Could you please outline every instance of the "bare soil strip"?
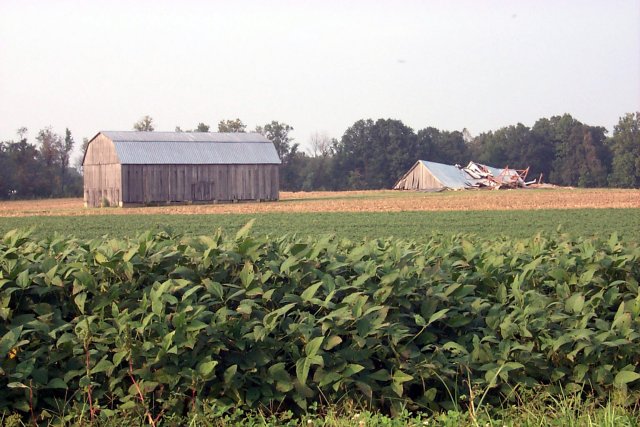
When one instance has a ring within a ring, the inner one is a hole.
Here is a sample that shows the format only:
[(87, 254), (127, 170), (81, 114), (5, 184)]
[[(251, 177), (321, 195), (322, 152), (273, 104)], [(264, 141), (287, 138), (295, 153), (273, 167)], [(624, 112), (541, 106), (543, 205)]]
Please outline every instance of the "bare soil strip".
[(425, 211), (515, 210), (606, 208), (640, 208), (640, 190), (608, 189), (555, 189), (549, 190), (464, 191), (460, 192), (426, 193), (403, 191), (299, 192), (282, 192), (280, 202), (264, 202), (179, 205), (157, 206), (133, 208), (99, 208), (87, 209), (83, 207), (83, 200), (79, 198), (33, 200), (0, 202), (0, 217), (43, 216), (119, 215), (136, 214), (211, 214), (299, 212), (380, 212)]

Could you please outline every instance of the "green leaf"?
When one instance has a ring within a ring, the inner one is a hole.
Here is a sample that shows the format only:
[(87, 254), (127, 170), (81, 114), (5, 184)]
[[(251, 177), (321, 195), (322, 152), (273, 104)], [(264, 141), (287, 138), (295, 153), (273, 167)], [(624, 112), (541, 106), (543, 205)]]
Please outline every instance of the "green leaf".
[(427, 326), (438, 320), (444, 317), (449, 310), (450, 309), (443, 309), (439, 311), (430, 316)]
[(427, 322), (425, 321), (424, 317), (418, 314), (414, 314), (414, 320), (417, 326), (422, 327), (423, 327), (427, 326)]
[(402, 397), (403, 393), (403, 387), (401, 383), (393, 382), (391, 385), (391, 389), (400, 397)]
[(443, 345), (443, 349), (448, 350), (455, 354), (461, 353), (464, 354), (468, 354), (468, 352), (466, 348), (456, 342), (453, 341), (449, 341)]
[(392, 379), (394, 383), (402, 384), (402, 383), (413, 380), (413, 376), (407, 374), (399, 370), (398, 370), (394, 372)]
[(307, 377), (309, 372), (310, 364), (309, 358), (306, 357), (298, 359), (296, 363), (296, 374), (298, 381), (302, 384), (306, 384)]
[(11, 382), (7, 384), (8, 389), (9, 388), (22, 388), (27, 389), (30, 388), (26, 385), (19, 382)]
[(120, 410), (125, 410), (132, 409), (136, 407), (136, 402), (132, 400), (131, 400), (124, 403), (117, 408)]
[(255, 218), (249, 221), (237, 232), (235, 237), (236, 241), (244, 238), (247, 237), (255, 221)]
[(121, 350), (123, 351), (116, 352), (113, 357), (113, 362), (114, 366), (115, 366), (119, 365), (122, 361), (128, 354), (129, 352), (126, 350)]
[(355, 374), (365, 369), (364, 366), (357, 364), (348, 364), (342, 373), (343, 377), (350, 377)]
[(275, 328), (277, 321), (280, 316), (283, 316), (297, 304), (293, 303), (290, 303), (271, 312), (264, 316), (263, 321), (264, 326), (270, 328)]
[(296, 375), (298, 380), (303, 386), (306, 382), (309, 372), (310, 367), (313, 365), (323, 365), (323, 360), (321, 356), (311, 356), (307, 357), (301, 358), (296, 362)]
[(308, 357), (312, 357), (316, 355), (320, 348), (324, 339), (323, 335), (322, 337), (317, 337), (308, 342), (305, 346), (305, 353)]
[(379, 370), (374, 372), (368, 375), (368, 378), (373, 380), (382, 382), (391, 380), (391, 376), (388, 371), (384, 370), (385, 369), (381, 369)]
[(175, 330), (170, 332), (162, 337), (162, 347), (160, 347), (166, 351), (167, 351), (171, 348), (174, 343), (174, 337), (176, 333), (176, 331)]
[(278, 382), (288, 382), (291, 380), (290, 376), (286, 370), (285, 363), (281, 362), (271, 366), (268, 370), (269, 376), (274, 380)]
[(205, 328), (209, 325), (205, 323), (198, 320), (193, 320), (193, 321), (188, 324), (187, 323), (186, 330), (188, 332), (195, 332)]
[(302, 300), (306, 302), (310, 301), (315, 295), (318, 289), (322, 286), (323, 282), (319, 282), (315, 284), (310, 286), (303, 291), (300, 296), (301, 296)]
[(238, 366), (235, 364), (226, 369), (223, 375), (224, 382), (225, 384), (229, 384), (235, 375), (237, 371)]
[(151, 295), (152, 309), (152, 313), (156, 315), (157, 316), (162, 316), (164, 306), (160, 295), (153, 293)]
[(280, 272), (285, 274), (290, 273), (291, 267), (292, 267), (298, 262), (299, 262), (298, 258), (294, 256), (290, 256), (281, 264), (280, 268)]
[(197, 367), (197, 371), (204, 379), (209, 378), (214, 371), (215, 367), (218, 365), (218, 361), (214, 361), (208, 360), (210, 361), (201, 362)]
[(114, 367), (113, 363), (106, 359), (106, 355), (105, 358), (104, 358), (97, 363), (91, 371), (92, 374), (109, 371)]
[(43, 388), (50, 389), (68, 389), (68, 385), (65, 383), (63, 379), (59, 378), (54, 378)]
[(620, 386), (640, 379), (640, 374), (630, 370), (624, 370), (616, 374), (614, 381), (614, 385), (619, 387)]
[(248, 288), (250, 286), (254, 279), (255, 275), (254, 271), (253, 266), (250, 261), (246, 261), (243, 268), (240, 273), (239, 276), (241, 280), (241, 282), (244, 288)]
[(5, 358), (11, 349), (15, 347), (20, 337), (23, 327), (24, 326), (19, 326), (9, 330), (0, 340), (0, 357)]
[(20, 288), (25, 289), (30, 285), (31, 281), (29, 275), (29, 270), (25, 270), (18, 274), (16, 281), (16, 283)]
[(343, 341), (341, 337), (339, 336), (334, 335), (329, 337), (325, 340), (325, 343), (323, 348), (327, 351), (330, 350), (338, 345)]
[(75, 296), (74, 301), (79, 310), (81, 314), (85, 314), (85, 312), (84, 308), (87, 297), (87, 296), (86, 292), (81, 292)]
[(236, 311), (241, 314), (248, 315), (252, 313), (253, 308), (251, 303), (249, 302), (243, 302), (237, 307)]
[(380, 285), (388, 285), (392, 284), (399, 278), (400, 274), (397, 270), (387, 274), (380, 278)]
[(583, 306), (584, 308), (585, 299), (582, 293), (578, 292), (570, 296), (565, 302), (565, 306), (567, 310), (577, 314), (582, 312)]
[(95, 261), (99, 264), (103, 264), (108, 262), (108, 260), (106, 256), (100, 252), (96, 252), (94, 255), (94, 257)]

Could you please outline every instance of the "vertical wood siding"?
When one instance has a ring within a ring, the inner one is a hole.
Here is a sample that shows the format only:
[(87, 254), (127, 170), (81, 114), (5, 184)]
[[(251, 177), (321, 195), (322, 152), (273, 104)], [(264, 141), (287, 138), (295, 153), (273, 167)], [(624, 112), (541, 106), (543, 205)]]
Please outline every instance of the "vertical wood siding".
[(84, 202), (86, 207), (99, 207), (105, 202), (112, 206), (115, 205), (121, 205), (122, 201), (121, 168), (114, 146), (111, 140), (100, 134), (89, 144), (83, 165), (84, 187)]
[(122, 181), (123, 187), (122, 198), (123, 204), (154, 203), (228, 201), (263, 200), (279, 200), (279, 165), (122, 165)]
[(442, 189), (444, 187), (431, 173), (425, 166), (420, 163), (409, 172), (400, 184), (400, 188), (406, 190), (427, 190)]

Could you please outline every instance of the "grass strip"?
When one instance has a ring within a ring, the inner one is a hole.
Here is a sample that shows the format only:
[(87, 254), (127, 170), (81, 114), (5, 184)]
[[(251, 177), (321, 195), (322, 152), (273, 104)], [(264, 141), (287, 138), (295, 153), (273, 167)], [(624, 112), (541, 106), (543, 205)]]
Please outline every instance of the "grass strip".
[(459, 233), (471, 233), (483, 238), (503, 236), (511, 238), (526, 238), (541, 232), (554, 232), (558, 229), (573, 236), (590, 237), (605, 237), (615, 232), (625, 241), (640, 241), (640, 209), (566, 209), (568, 210), (502, 211), (393, 212), (363, 213), (274, 213), (252, 214), (157, 215), (49, 216), (13, 217), (0, 219), (0, 233), (4, 234), (11, 229), (35, 227), (34, 235), (40, 237), (51, 236), (56, 232), (81, 238), (93, 238), (105, 235), (112, 237), (132, 237), (146, 229), (161, 229), (167, 227), (180, 234), (193, 235), (210, 234), (220, 227), (230, 233), (235, 232), (252, 218), (256, 219), (253, 230), (257, 234), (297, 234), (301, 236), (317, 236), (331, 234), (354, 240), (391, 237), (420, 240), (434, 234), (452, 235)]

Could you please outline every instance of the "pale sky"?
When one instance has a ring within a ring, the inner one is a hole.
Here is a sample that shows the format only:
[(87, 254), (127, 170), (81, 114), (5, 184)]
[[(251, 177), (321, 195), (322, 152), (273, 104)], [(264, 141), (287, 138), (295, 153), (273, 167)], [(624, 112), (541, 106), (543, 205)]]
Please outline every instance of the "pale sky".
[(396, 118), (416, 130), (431, 126), (448, 130), (468, 128), (473, 135), (520, 122), (531, 127), (538, 118), (567, 113), (588, 124), (605, 126), (610, 132), (622, 114), (640, 110), (640, 0), (417, 1), (319, 1), (167, 1), (0, 0), (0, 140), (15, 139), (18, 127), (27, 126), (32, 143), (38, 130), (48, 125), (61, 135), (68, 126), (78, 143), (101, 130), (131, 130), (133, 123), (146, 114), (152, 116), (157, 130), (192, 129), (201, 121), (216, 129), (219, 120), (240, 117), (249, 129), (275, 119), (292, 125), (295, 141), (306, 145), (314, 131), (338, 138), (358, 119)]

